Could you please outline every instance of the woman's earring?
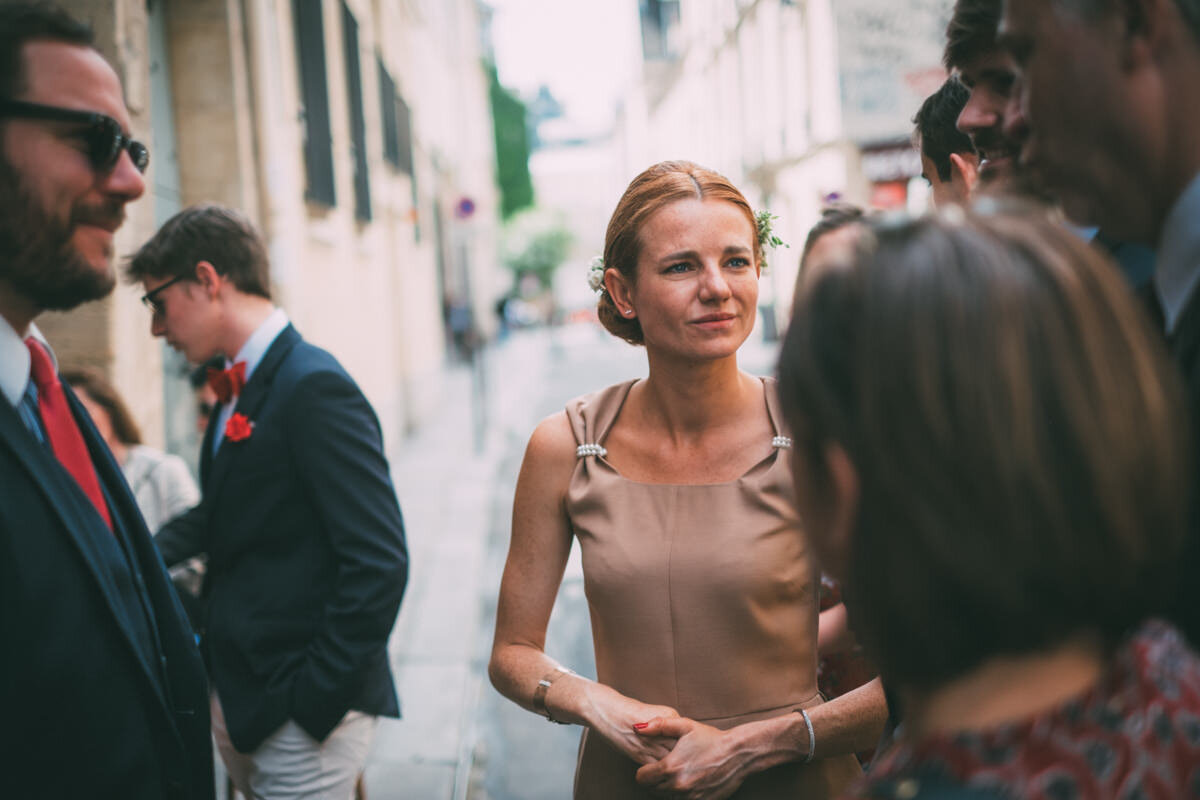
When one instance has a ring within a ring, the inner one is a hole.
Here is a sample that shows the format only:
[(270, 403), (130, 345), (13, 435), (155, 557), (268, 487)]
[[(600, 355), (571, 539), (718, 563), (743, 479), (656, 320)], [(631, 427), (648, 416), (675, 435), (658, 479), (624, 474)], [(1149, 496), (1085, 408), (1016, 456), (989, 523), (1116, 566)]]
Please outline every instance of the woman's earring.
[(625, 316), (632, 316), (634, 312), (633, 313), (633, 309), (625, 309), (623, 312)]

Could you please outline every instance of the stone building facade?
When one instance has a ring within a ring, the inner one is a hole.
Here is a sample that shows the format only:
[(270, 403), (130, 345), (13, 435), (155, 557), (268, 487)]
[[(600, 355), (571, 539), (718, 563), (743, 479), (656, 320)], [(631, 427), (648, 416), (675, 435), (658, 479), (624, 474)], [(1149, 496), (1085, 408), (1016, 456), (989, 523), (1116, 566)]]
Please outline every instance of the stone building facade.
[[(337, 355), (374, 404), (390, 446), (434, 412), (448, 346), (447, 315), (450, 305), (469, 306), (484, 336), (492, 324), (491, 306), (507, 280), (496, 263), (497, 196), (484, 56), (486, 18), (476, 0), (60, 0), (62, 6), (94, 25), (99, 47), (121, 75), (136, 134), (152, 149), (146, 197), (130, 206), (128, 220), (117, 236), (117, 253), (130, 254), (176, 211), (193, 203), (216, 202), (240, 208), (258, 224), (268, 242), (275, 298), (307, 338)], [(149, 336), (149, 314), (138, 304), (138, 288), (121, 285), (111, 297), (65, 314), (45, 315), (40, 323), (65, 366), (88, 365), (104, 370), (125, 397), (149, 440), (195, 460), (195, 412), (182, 359)]]
[(911, 180), (920, 174), (919, 158), (910, 144), (911, 120), (924, 97), (936, 90), (946, 76), (940, 64), (943, 32), (951, 3), (934, 0), (637, 0), (642, 32), (643, 78), (628, 93), (616, 134), (625, 174), (631, 177), (647, 165), (666, 158), (687, 158), (721, 171), (744, 191), (752, 204), (778, 215), (776, 230), (792, 247), (769, 255), (770, 268), (760, 290), (764, 330), (771, 334), (788, 315), (801, 245), (825, 202), (834, 196), (867, 207), (924, 206), (924, 188)]

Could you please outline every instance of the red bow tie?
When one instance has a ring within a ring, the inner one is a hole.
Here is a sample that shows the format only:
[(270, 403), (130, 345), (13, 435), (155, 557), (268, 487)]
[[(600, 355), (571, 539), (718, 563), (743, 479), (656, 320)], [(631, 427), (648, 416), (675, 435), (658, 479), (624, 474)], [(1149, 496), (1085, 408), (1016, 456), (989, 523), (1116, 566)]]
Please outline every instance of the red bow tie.
[(231, 368), (223, 370), (215, 367), (207, 368), (207, 382), (216, 395), (221, 404), (228, 404), (235, 396), (239, 395), (246, 382), (245, 376), (246, 366), (245, 362), (237, 362)]

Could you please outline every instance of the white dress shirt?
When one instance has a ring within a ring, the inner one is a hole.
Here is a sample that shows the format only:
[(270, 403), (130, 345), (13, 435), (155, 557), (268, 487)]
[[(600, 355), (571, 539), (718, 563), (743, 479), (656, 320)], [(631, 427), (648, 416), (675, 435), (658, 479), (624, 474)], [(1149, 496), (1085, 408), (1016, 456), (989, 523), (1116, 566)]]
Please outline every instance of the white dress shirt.
[(31, 323), (24, 337), (16, 331), (4, 317), (0, 315), (0, 395), (15, 408), (22, 423), (43, 445), (47, 443), (46, 432), (38, 410), (37, 390), (31, 379), (31, 357), (24, 338), (33, 338), (41, 344), (49, 356), (56, 371), (58, 366), (55, 354), (37, 327)]
[[(245, 362), (245, 377), (247, 384), (255, 370), (270, 347), (278, 336), (289, 324), (289, 318), (282, 309), (276, 307), (248, 339), (233, 359), (226, 359), (226, 369), (238, 362)], [(215, 454), (224, 438), (225, 428), (233, 413), (238, 397), (229, 403), (222, 406), (216, 424), (218, 425), (213, 436), (213, 453)]]
[(54, 361), (54, 354), (35, 325), (31, 324), (28, 333), (23, 336), (13, 328), (6, 318), (0, 315), (0, 393), (14, 407), (18, 407), (27, 389), (31, 376), (31, 358), (24, 340), (30, 335), (43, 344)]
[(1200, 279), (1200, 172), (1192, 180), (1171, 209), (1164, 226), (1158, 249), (1158, 265), (1155, 278), (1155, 284), (1163, 310), (1167, 334), (1173, 332)]

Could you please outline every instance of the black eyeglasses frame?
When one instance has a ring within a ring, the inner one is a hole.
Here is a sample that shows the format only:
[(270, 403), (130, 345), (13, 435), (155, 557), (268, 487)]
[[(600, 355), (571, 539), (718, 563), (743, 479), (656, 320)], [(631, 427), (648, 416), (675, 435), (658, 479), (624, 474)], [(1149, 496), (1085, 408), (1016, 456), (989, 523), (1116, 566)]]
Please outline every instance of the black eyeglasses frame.
[(171, 286), (181, 281), (187, 280), (192, 276), (184, 275), (180, 275), (175, 277), (143, 295), (140, 299), (143, 304), (156, 316), (162, 315), (164, 309), (159, 298), (161, 293)]
[(0, 118), (32, 119), (80, 124), (87, 126), (88, 157), (93, 169), (100, 173), (107, 173), (115, 167), (122, 151), (127, 152), (138, 171), (144, 173), (149, 163), (149, 150), (144, 144), (125, 134), (116, 119), (102, 113), (78, 110), (8, 99), (0, 99)]

